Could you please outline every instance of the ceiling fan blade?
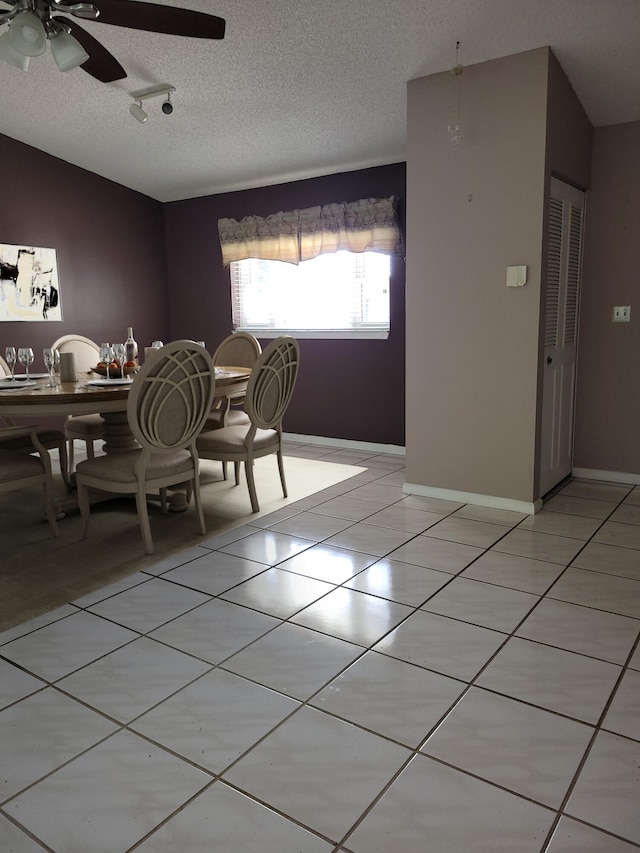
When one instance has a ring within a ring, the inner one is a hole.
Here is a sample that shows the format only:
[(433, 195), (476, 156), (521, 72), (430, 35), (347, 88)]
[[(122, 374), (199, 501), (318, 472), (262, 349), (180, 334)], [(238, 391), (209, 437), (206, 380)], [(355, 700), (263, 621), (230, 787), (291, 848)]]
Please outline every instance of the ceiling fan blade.
[(223, 18), (195, 11), (134, 0), (91, 0), (92, 5), (100, 11), (98, 22), (159, 33), (178, 35), (195, 38), (220, 39), (224, 38), (226, 22)]
[[(12, 19), (19, 12), (18, 0), (0, 0), (0, 24), (3, 24)], [(11, 8), (3, 8), (6, 6)]]
[(80, 66), (84, 71), (100, 81), (106, 83), (125, 78), (127, 77), (126, 71), (110, 52), (90, 34), (74, 21), (65, 17), (54, 16), (53, 20), (58, 22), (70, 29), (72, 34), (82, 46), (89, 55), (89, 59)]

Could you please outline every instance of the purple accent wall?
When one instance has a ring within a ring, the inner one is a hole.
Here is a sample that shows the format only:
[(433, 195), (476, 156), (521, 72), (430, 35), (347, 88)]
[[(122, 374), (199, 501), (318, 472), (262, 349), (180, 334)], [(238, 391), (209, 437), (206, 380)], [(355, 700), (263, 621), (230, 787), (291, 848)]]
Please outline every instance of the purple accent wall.
[(56, 248), (63, 315), (63, 321), (0, 322), (0, 354), (4, 355), (5, 345), (32, 346), (35, 353), (34, 372), (43, 372), (42, 349), (64, 333), (79, 333), (97, 341), (124, 342), (128, 325), (133, 325), (138, 344), (158, 338), (169, 338), (169, 323), (162, 204), (145, 196), (0, 134), (0, 161), (4, 165), (0, 195), (0, 242)]
[[(272, 186), (164, 204), (171, 319), (171, 337), (204, 340), (211, 351), (231, 330), (231, 308), (229, 270), (223, 268), (217, 230), (218, 218), (229, 217), (239, 219), (248, 215), (268, 215), (275, 212), (367, 197), (399, 196), (400, 216), (404, 228), (405, 164), (401, 163)], [(287, 432), (404, 446), (405, 409), (405, 267), (403, 259), (393, 259), (391, 287), (391, 330), (388, 340), (301, 340), (301, 365), (297, 386), (284, 423)]]

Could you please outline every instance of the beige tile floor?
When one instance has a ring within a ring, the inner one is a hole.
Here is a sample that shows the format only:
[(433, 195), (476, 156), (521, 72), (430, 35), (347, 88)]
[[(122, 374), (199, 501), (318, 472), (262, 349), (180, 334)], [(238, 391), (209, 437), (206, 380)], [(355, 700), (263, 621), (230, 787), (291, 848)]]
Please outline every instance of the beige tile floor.
[(365, 468), (350, 480), (246, 524), (0, 636), (0, 850), (7, 853), (118, 853), (135, 849), (145, 853), (445, 853), (630, 853), (640, 847), (640, 486), (573, 481), (533, 516), (404, 495), (402, 458), (291, 444), (288, 452), (302, 458), (328, 458)]

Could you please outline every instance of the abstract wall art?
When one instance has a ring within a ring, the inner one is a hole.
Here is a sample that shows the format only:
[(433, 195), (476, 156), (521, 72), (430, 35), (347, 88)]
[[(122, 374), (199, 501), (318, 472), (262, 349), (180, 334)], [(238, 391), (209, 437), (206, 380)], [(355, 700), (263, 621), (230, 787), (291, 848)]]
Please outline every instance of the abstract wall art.
[(0, 321), (62, 321), (62, 312), (56, 253), (56, 249), (7, 244), (0, 244)]

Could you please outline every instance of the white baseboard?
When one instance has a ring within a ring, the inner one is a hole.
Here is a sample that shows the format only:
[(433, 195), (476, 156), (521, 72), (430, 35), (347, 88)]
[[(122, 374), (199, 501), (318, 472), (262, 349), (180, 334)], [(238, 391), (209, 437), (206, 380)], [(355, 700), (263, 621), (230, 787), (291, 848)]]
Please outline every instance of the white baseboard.
[(519, 512), (532, 515), (539, 511), (542, 507), (542, 501), (529, 502), (503, 498), (496, 496), (464, 492), (460, 491), (419, 485), (406, 482), (403, 487), (403, 492), (407, 494), (441, 499), (463, 503)]
[(627, 484), (640, 485), (640, 474), (635, 474), (584, 468), (572, 468), (572, 475), (577, 478), (602, 481), (607, 482)]
[(288, 433), (283, 433), (283, 439), (294, 442), (340, 448), (365, 451), (369, 451), (373, 453), (386, 454), (401, 456), (405, 456), (405, 448), (401, 446), (374, 443), (343, 439), (339, 439), (327, 437)]

